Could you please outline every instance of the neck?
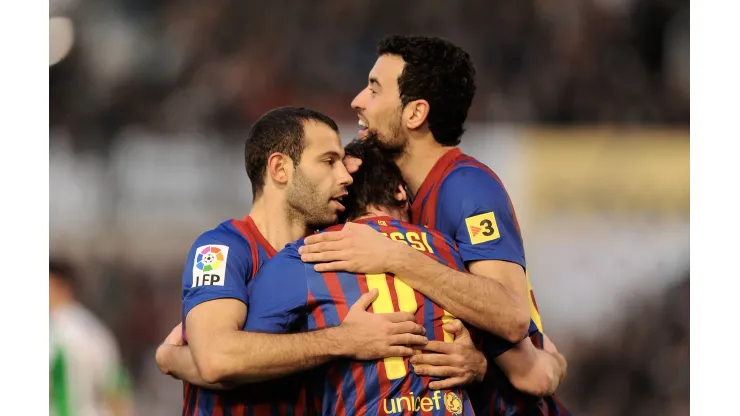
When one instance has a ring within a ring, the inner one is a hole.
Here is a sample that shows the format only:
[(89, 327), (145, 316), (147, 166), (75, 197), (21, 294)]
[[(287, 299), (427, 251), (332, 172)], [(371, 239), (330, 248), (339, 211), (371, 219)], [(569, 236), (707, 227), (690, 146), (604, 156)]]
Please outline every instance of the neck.
[(265, 190), (265, 194), (261, 195), (254, 203), (249, 215), (252, 219), (260, 232), (275, 250), (280, 251), (285, 245), (310, 234), (305, 222), (291, 219), (289, 214), (287, 205), (284, 201), (266, 194), (269, 190)]
[(407, 216), (404, 215), (401, 210), (382, 207), (377, 207), (371, 206), (367, 208), (367, 214), (363, 216), (358, 217), (357, 219), (366, 219), (370, 218), (387, 216), (400, 221), (408, 221)]
[(429, 174), (436, 163), (444, 154), (455, 147), (453, 146), (443, 146), (436, 142), (430, 133), (427, 137), (417, 139), (413, 138), (409, 141), (407, 149), (404, 152), (395, 162), (401, 171), (404, 180), (408, 186), (411, 193), (415, 196), (424, 181)]

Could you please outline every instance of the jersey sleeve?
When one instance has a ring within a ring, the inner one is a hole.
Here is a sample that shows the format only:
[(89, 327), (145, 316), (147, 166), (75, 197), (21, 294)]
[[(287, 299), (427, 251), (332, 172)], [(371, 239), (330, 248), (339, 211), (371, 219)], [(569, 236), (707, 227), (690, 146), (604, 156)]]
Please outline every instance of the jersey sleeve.
[(296, 323), (305, 315), (308, 293), (306, 275), (306, 266), (301, 260), (295, 245), (289, 245), (262, 267), (255, 277), (249, 284), (248, 289), (250, 301), (248, 309), (245, 330), (273, 333), (284, 333), (291, 332), (296, 327)]
[(458, 245), (459, 253), (465, 263), (478, 260), (499, 260), (513, 262), (526, 268), (523, 244), (516, 222), (509, 198), (502, 184), (488, 172), (480, 168), (472, 166), (465, 166), (456, 169), (447, 176), (440, 186), (439, 202), (437, 210), (437, 229), (454, 237)]
[(251, 276), (252, 257), (248, 242), (217, 229), (206, 232), (197, 239), (192, 246), (187, 258), (182, 277), (183, 322), (193, 307), (204, 302), (219, 299), (230, 298), (237, 299), (247, 304), (248, 300), (246, 283)]

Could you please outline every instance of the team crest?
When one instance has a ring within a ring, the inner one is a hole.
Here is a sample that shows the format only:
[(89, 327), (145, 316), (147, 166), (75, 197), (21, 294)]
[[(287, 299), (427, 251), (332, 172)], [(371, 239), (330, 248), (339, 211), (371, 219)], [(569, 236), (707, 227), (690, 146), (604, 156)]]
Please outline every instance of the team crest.
[(460, 398), (453, 392), (446, 392), (444, 397), (444, 401), (446, 409), (451, 413), (455, 415), (460, 415), (462, 412), (462, 402)]

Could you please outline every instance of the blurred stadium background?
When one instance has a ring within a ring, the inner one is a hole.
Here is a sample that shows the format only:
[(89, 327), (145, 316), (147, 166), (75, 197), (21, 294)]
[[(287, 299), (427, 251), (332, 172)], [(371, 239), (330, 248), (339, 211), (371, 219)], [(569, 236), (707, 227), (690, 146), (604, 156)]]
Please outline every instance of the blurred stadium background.
[(250, 124), (268, 109), (286, 104), (316, 108), (341, 121), (343, 140), (351, 140), (358, 127), (348, 103), (361, 88), (375, 59), (374, 42), (387, 33), (414, 33), (446, 37), (469, 51), (477, 67), (479, 88), (461, 148), (496, 169), (512, 196), (523, 229), (531, 276), (547, 333), (569, 357), (569, 374), (559, 393), (574, 412), (581, 415), (688, 415), (689, 391), (689, 4), (688, 0), (552, 0), (452, 1), (328, 0), (313, 2), (287, 1), (50, 0), (50, 12), (50, 24), (50, 253), (71, 259), (82, 274), (82, 299), (115, 333), (132, 378), (138, 415), (175, 414), (181, 409), (181, 384), (158, 373), (153, 359), (156, 346), (180, 319), (180, 276), (186, 252), (196, 235), (227, 218), (244, 216), (252, 198), (243, 165), (243, 139)]

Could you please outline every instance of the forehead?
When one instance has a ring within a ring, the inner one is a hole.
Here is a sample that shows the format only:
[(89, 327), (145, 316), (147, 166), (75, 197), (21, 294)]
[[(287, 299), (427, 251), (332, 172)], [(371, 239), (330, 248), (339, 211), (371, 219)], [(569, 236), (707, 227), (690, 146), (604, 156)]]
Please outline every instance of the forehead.
[(303, 123), (306, 146), (304, 152), (315, 154), (321, 154), (332, 151), (342, 154), (343, 150), (340, 139), (339, 134), (330, 127), (323, 123), (311, 120), (308, 120)]
[(396, 55), (385, 54), (380, 56), (371, 70), (369, 76), (371, 78), (377, 78), (383, 87), (389, 87), (393, 85), (397, 86), (397, 81), (403, 70), (406, 62), (400, 56)]

